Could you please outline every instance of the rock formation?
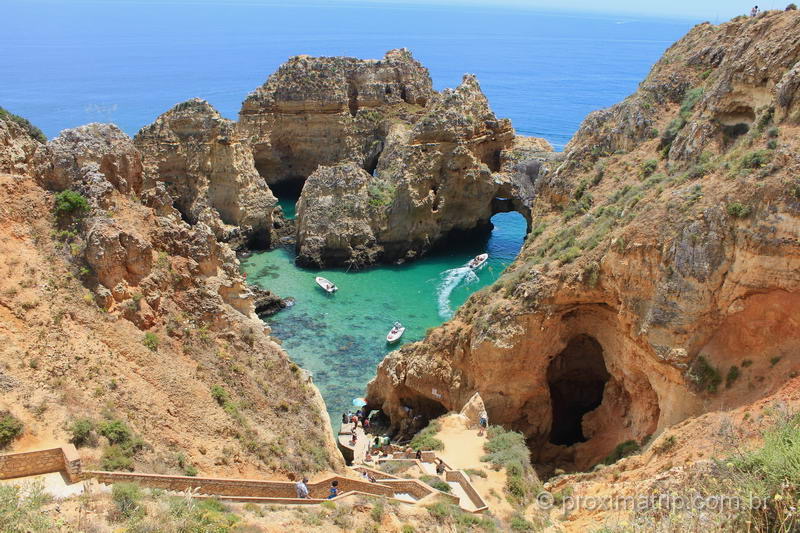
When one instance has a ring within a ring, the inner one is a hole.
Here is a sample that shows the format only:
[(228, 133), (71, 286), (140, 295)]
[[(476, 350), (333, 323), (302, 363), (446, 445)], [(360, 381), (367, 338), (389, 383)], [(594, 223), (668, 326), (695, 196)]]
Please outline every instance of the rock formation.
[(245, 244), (257, 247), (266, 247), (271, 243), (272, 213), (277, 201), (254, 167), (250, 146), (240, 135), (234, 123), (221, 117), (215, 109), (203, 100), (194, 99), (177, 105), (162, 115), (152, 124), (143, 128), (136, 136), (135, 143), (144, 156), (145, 180), (148, 187), (157, 182), (163, 182), (174, 201), (174, 205), (191, 225), (202, 222), (211, 228), (217, 238), (237, 246)]
[[(535, 461), (550, 468), (583, 469), (594, 465), (624, 441), (642, 442), (687, 418), (714, 409), (744, 405), (774, 391), (800, 371), (800, 329), (800, 195), (795, 76), (800, 50), (793, 37), (800, 15), (789, 10), (714, 26), (702, 23), (667, 51), (635, 94), (616, 106), (590, 115), (570, 143), (559, 167), (542, 173), (534, 185), (531, 232), (519, 257), (495, 285), (472, 296), (451, 322), (432, 332), (425, 340), (387, 355), (368, 391), (370, 407), (382, 407), (391, 417), (395, 431), (412, 432), (429, 417), (460, 408), (478, 391), (493, 422), (522, 431), (527, 436)], [(412, 424), (406, 407), (421, 418)]]
[[(35, 154), (41, 144), (28, 133), (23, 126), (12, 120), (5, 118), (3, 113), (0, 113), (0, 172), (11, 173), (27, 173), (33, 164)], [(1, 107), (0, 111), (4, 111)]]
[[(383, 147), (372, 175), (351, 161), (320, 169), (309, 177), (298, 204), (297, 237), (298, 263), (315, 266), (346, 265), (356, 266), (410, 259), (423, 254), (454, 232), (464, 232), (488, 226), (490, 219), (496, 212), (518, 210), (529, 219), (529, 207), (539, 166), (532, 173), (519, 172), (511, 168), (511, 153), (516, 145), (510, 121), (495, 118), (474, 76), (466, 76), (459, 87), (433, 96), (424, 113), (413, 123), (395, 120), (383, 124), (387, 134), (380, 142)], [(547, 151), (550, 146), (521, 139), (520, 146), (527, 142)]]
[[(15, 163), (0, 171), (0, 212), (4, 213), (0, 230), (0, 382), (4, 383), (0, 411), (8, 410), (25, 424), (19, 447), (41, 448), (75, 439), (73, 425), (77, 419), (93, 421), (81, 451), (84, 460), (110, 468), (185, 474), (190, 466), (206, 474), (223, 474), (241, 477), (267, 472), (277, 475), (339, 468), (344, 464), (335, 446), (324, 405), (310, 378), (291, 361), (255, 314), (255, 298), (243, 280), (235, 254), (201, 219), (189, 225), (174, 207), (166, 185), (143, 172), (142, 157), (132, 141), (112, 125), (92, 124), (65, 132), (44, 146), (0, 118), (0, 131), (13, 133), (0, 148), (0, 161)], [(189, 170), (200, 173), (202, 153), (213, 160), (217, 155), (235, 167), (238, 148), (230, 148), (220, 135), (230, 127), (209, 111), (207, 120), (218, 125), (219, 137), (188, 140), (195, 113), (179, 129), (178, 111), (156, 125), (175, 135), (164, 161), (184, 157)], [(121, 421), (144, 441), (123, 449), (99, 434), (98, 428), (111, 421)], [(199, 174), (196, 203), (215, 200), (212, 190), (219, 173)], [(54, 191), (65, 191), (56, 200), (72, 199), (59, 210), (54, 209)], [(297, 419), (288, 427), (283, 421), (287, 412)], [(253, 185), (252, 189), (263, 196), (265, 188)], [(152, 136), (141, 141), (151, 149)], [(232, 180), (243, 174), (231, 171)]]
[(410, 52), (404, 49), (389, 51), (382, 60), (362, 60), (346, 57), (320, 57), (294, 56), (243, 102), (239, 122), (242, 132), (248, 136), (253, 147), (256, 167), (270, 186), (293, 186), (299, 190), (307, 177), (321, 165), (327, 166), (346, 161), (356, 162), (371, 173), (382, 149), (383, 118), (405, 120), (421, 111), (433, 95), (432, 84), (428, 71), (411, 56)]

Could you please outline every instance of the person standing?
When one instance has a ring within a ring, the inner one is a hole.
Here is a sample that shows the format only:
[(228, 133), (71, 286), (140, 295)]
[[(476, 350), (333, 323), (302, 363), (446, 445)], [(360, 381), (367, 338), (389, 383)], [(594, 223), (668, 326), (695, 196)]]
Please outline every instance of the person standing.
[(339, 491), (338, 484), (339, 484), (338, 480), (331, 481), (331, 485), (329, 489), (329, 494), (327, 498), (328, 499), (332, 499), (339, 495)]
[(309, 490), (307, 486), (308, 480), (306, 477), (303, 477), (302, 480), (297, 482), (295, 486), (296, 490), (297, 498), (302, 499), (309, 499)]
[(488, 428), (488, 414), (484, 408), (481, 412), (479, 419), (479, 423), (480, 427), (479, 431), (478, 436), (483, 436), (484, 431)]
[(756, 17), (759, 13), (759, 8), (757, 5), (753, 7), (751, 11), (751, 17)]

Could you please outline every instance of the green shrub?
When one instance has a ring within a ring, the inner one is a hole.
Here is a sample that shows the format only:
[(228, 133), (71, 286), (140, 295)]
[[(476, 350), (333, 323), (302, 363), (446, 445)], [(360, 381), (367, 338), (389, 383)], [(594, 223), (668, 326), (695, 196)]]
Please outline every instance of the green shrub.
[(423, 450), (440, 450), (444, 449), (444, 444), (440, 439), (435, 438), (435, 434), (439, 431), (440, 427), (438, 423), (433, 420), (428, 426), (414, 436), (410, 442), (409, 446), (416, 451)]
[(142, 492), (139, 486), (133, 483), (117, 483), (112, 486), (112, 500), (120, 514), (126, 518), (130, 518), (139, 512), (141, 508)]
[(384, 516), (385, 506), (383, 501), (378, 501), (371, 510), (371, 517), (374, 521), (379, 523), (382, 522), (383, 516)]
[(425, 475), (418, 478), (423, 482), (427, 484), (435, 489), (446, 493), (450, 493), (452, 489), (450, 485), (447, 482), (436, 476), (429, 475)]
[(677, 439), (674, 435), (670, 435), (662, 440), (658, 445), (654, 446), (653, 450), (655, 453), (660, 454), (665, 453), (672, 449), (677, 443)]
[(649, 177), (658, 167), (658, 161), (655, 159), (651, 159), (642, 163), (640, 170), (643, 177)]
[(663, 151), (663, 156), (665, 157), (678, 134), (686, 124), (686, 119), (680, 116), (671, 121), (662, 134), (660, 144)]
[(488, 431), (488, 441), (483, 445), (487, 454), (480, 459), (482, 461), (491, 463), (495, 468), (506, 468), (506, 490), (512, 503), (523, 505), (531, 499), (539, 489), (539, 483), (530, 463), (530, 451), (527, 446), (524, 436), (520, 433), (497, 426), (491, 426)]
[(201, 533), (221, 533), (233, 530), (240, 518), (231, 512), (224, 504), (213, 498), (201, 500), (181, 497), (171, 497), (168, 501), (168, 507), (165, 519), (170, 525), (175, 524), (172, 528), (162, 528), (167, 531)]
[(785, 11), (790, 11), (797, 10), (797, 6), (795, 3), (791, 3), (786, 6)]
[(124, 421), (117, 419), (112, 419), (101, 422), (98, 426), (98, 431), (102, 436), (106, 437), (111, 444), (125, 444), (129, 442), (133, 439), (133, 433)]
[(12, 121), (20, 126), (33, 138), (43, 144), (47, 142), (47, 139), (42, 130), (35, 126), (26, 119), (10, 112), (0, 106), (0, 119)]
[(87, 199), (79, 193), (71, 190), (65, 190), (55, 195), (55, 204), (54, 209), (57, 216), (70, 216), (82, 214), (89, 210), (89, 205)]
[(213, 385), (211, 388), (211, 396), (218, 404), (222, 406), (229, 402), (230, 397), (227, 391), (222, 387), (218, 385)]
[(689, 377), (697, 386), (701, 390), (705, 390), (711, 393), (716, 393), (718, 386), (722, 383), (722, 378), (718, 370), (710, 364), (704, 356), (701, 355), (696, 358), (689, 371)]
[(770, 151), (766, 150), (758, 150), (744, 155), (740, 161), (740, 167), (747, 169), (757, 169), (766, 165), (771, 159), (772, 155)]
[(617, 445), (613, 451), (601, 463), (608, 465), (615, 463), (621, 459), (637, 452), (641, 449), (637, 441), (629, 440)]
[(487, 478), (488, 476), (487, 472), (481, 469), (467, 468), (469, 469), (465, 469), (465, 471), (468, 475), (472, 477), (473, 476), (483, 478)]
[(511, 518), (510, 522), (510, 526), (511, 530), (515, 531), (530, 532), (537, 531), (538, 529), (535, 524), (525, 519), (523, 515), (519, 513), (515, 513)]
[(142, 340), (143, 345), (152, 351), (156, 351), (158, 348), (160, 342), (158, 337), (155, 333), (151, 332), (146, 332)]
[(401, 533), (415, 533), (416, 531), (413, 526), (412, 526), (408, 524), (404, 524), (401, 529)]
[(560, 253), (557, 257), (559, 261), (565, 264), (571, 263), (573, 261), (583, 253), (580, 248), (576, 246), (571, 246)]
[(104, 448), (101, 458), (100, 464), (102, 469), (108, 471), (115, 471), (122, 470), (133, 471), (133, 463), (132, 454), (120, 445), (112, 445)]
[(368, 186), (367, 190), (368, 194), (368, 202), (370, 206), (377, 207), (384, 207), (392, 204), (394, 200), (396, 192), (396, 186), (392, 183), (383, 180), (373, 179)]
[(733, 365), (735, 366), (731, 366), (726, 377), (726, 388), (730, 388), (733, 385), (740, 375), (740, 371), (738, 366)]
[(702, 97), (704, 93), (704, 88), (700, 87), (696, 87), (688, 91), (685, 96), (681, 104), (680, 111), (681, 115), (685, 117), (693, 111), (696, 105)]
[(767, 143), (767, 148), (771, 150), (775, 150), (777, 148), (778, 144), (776, 139), (769, 139)]
[(732, 202), (727, 205), (727, 213), (731, 216), (735, 218), (745, 218), (749, 216), (751, 212), (750, 206), (745, 205), (738, 202)]
[(69, 425), (69, 431), (72, 435), (69, 441), (78, 447), (85, 445), (94, 443), (94, 437), (93, 433), (94, 429), (94, 422), (88, 418), (77, 418)]
[(24, 426), (22, 422), (14, 416), (9, 411), (0, 411), (0, 449), (7, 447), (14, 440), (22, 434)]
[(443, 502), (437, 502), (427, 506), (428, 513), (441, 524), (448, 524), (456, 531), (480, 531), (480, 530), (492, 532), (497, 530), (497, 524), (491, 517), (471, 514), (465, 511), (456, 505)]
[(0, 484), (0, 531), (7, 533), (19, 533), (42, 532), (50, 531), (53, 526), (47, 514), (41, 507), (49, 501), (49, 497), (44, 491), (44, 485), (42, 481), (38, 481), (29, 486), (20, 486), (8, 484)]
[(749, 501), (759, 500), (765, 502), (763, 506), (745, 506), (741, 511), (749, 515), (742, 518), (742, 522), (747, 522), (751, 531), (798, 531), (800, 524), (797, 514), (791, 511), (797, 499), (796, 483), (800, 476), (800, 417), (796, 414), (783, 416), (776, 425), (764, 432), (761, 446), (753, 450), (737, 454), (726, 461), (731, 476), (726, 486), (734, 487), (739, 495)]
[(184, 467), (184, 472), (186, 476), (195, 477), (199, 474), (197, 469), (194, 465), (188, 464)]

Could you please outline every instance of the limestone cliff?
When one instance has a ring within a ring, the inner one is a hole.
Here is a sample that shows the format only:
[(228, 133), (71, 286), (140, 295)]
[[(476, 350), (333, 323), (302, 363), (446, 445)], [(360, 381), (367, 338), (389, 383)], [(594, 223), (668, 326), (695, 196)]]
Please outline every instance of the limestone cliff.
[[(8, 410), (24, 424), (23, 433), (10, 449), (40, 448), (77, 438), (76, 420), (91, 421), (80, 442), (82, 456), (89, 465), (145, 471), (183, 473), (193, 469), (202, 473), (249, 476), (264, 472), (283, 474), (340, 468), (342, 460), (334, 446), (322, 399), (308, 376), (291, 361), (255, 315), (253, 297), (243, 280), (235, 254), (201, 219), (189, 225), (174, 207), (164, 182), (147, 179), (147, 165), (132, 141), (112, 125), (93, 124), (64, 132), (46, 145), (39, 145), (29, 164), (0, 174), (2, 224), (0, 230), (0, 410)], [(173, 156), (198, 149), (212, 154), (229, 150), (219, 137), (213, 143), (182, 140), (168, 149)], [(0, 161), (20, 160), (32, 144), (29, 138), (17, 137), (10, 146), (0, 147)], [(120, 422), (139, 437), (113, 435), (101, 429)], [(228, 127), (212, 114), (207, 120), (219, 122), (220, 132)], [(201, 156), (186, 157), (193, 170)], [(0, 131), (14, 131), (13, 127), (0, 120)], [(216, 174), (211, 173), (204, 184), (212, 188)]]
[(271, 240), (273, 210), (277, 201), (255, 168), (249, 144), (241, 136), (234, 123), (221, 117), (215, 109), (203, 100), (193, 99), (175, 106), (137, 134), (134, 141), (144, 160), (144, 178), (147, 188), (158, 182), (164, 183), (177, 208), (190, 224), (202, 222), (211, 228), (217, 238), (237, 246), (245, 244), (257, 247), (267, 247)]
[(382, 60), (363, 60), (347, 57), (320, 57), (298, 56), (292, 58), (271, 75), (265, 84), (249, 95), (242, 105), (239, 122), (242, 132), (248, 136), (252, 145), (256, 166), (269, 185), (302, 187), (302, 182), (321, 165), (329, 165), (352, 160), (372, 172), (382, 149), (383, 120), (387, 115), (403, 121), (420, 112), (433, 95), (432, 84), (428, 71), (412, 57), (409, 51), (402, 49), (389, 51)]
[[(422, 341), (387, 355), (368, 391), (369, 404), (389, 412), (395, 429), (408, 434), (427, 418), (462, 406), (476, 391), (481, 394), (492, 422), (521, 430), (527, 437), (537, 464), (582, 470), (598, 462), (623, 441), (642, 441), (687, 418), (711, 410), (745, 405), (772, 392), (800, 372), (800, 197), (796, 78), (800, 49), (795, 38), (800, 13), (787, 10), (715, 26), (701, 23), (667, 51), (634, 95), (617, 105), (589, 116), (568, 146), (561, 163), (553, 159), (535, 180), (531, 232), (518, 259), (492, 287), (474, 294), (451, 321)], [(406, 405), (422, 417), (415, 424), (406, 414)]]
[[(528, 218), (533, 181), (538, 173), (517, 172), (512, 163), (514, 148), (530, 142), (522, 139), (516, 144), (510, 121), (494, 117), (475, 77), (468, 74), (458, 88), (433, 95), (424, 113), (413, 123), (395, 120), (385, 123), (386, 133), (373, 175), (344, 162), (335, 173), (329, 170), (313, 173), (302, 192), (297, 223), (298, 263), (316, 266), (345, 265), (356, 266), (410, 259), (420, 256), (454, 232), (464, 232), (488, 226), (491, 216), (500, 211), (518, 210)], [(359, 189), (346, 194), (338, 204), (328, 200), (323, 207), (320, 198), (335, 198), (344, 193), (341, 176), (349, 172)], [(348, 228), (357, 228), (357, 235), (348, 235), (341, 232)], [(551, 149), (549, 145), (538, 143), (543, 152)], [(352, 205), (353, 195), (359, 196), (360, 201)]]

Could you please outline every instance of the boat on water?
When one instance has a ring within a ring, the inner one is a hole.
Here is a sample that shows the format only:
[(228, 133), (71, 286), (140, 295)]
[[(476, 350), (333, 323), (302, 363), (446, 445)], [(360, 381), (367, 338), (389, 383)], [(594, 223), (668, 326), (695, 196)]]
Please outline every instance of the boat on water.
[(316, 282), (322, 289), (331, 294), (337, 291), (338, 287), (334, 283), (327, 279), (319, 276), (315, 278)]
[(395, 322), (393, 327), (387, 335), (386, 340), (387, 338), (387, 343), (392, 343), (396, 342), (400, 339), (404, 332), (406, 328), (399, 322)]
[(477, 269), (484, 265), (488, 259), (489, 255), (486, 253), (477, 256), (468, 262), (467, 266), (473, 270)]

